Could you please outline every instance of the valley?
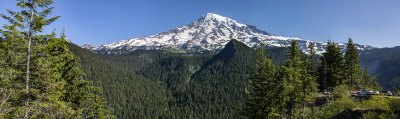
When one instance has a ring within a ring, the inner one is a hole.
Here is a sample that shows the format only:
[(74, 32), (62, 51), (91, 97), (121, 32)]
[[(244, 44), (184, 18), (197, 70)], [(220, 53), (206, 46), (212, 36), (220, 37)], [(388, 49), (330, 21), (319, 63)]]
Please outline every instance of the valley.
[(392, 11), (400, 11), (398, 1), (282, 1), (209, 1), (158, 1), (99, 1), (19, 0), (2, 0), (0, 6), (6, 10), (0, 11), (0, 77), (0, 119), (174, 119), (357, 119), (400, 119), (400, 54), (398, 13)]

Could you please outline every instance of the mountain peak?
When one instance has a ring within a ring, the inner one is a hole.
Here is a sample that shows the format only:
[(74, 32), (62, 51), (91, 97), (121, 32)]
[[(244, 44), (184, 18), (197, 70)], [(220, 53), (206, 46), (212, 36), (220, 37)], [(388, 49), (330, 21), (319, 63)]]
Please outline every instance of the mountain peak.
[(205, 18), (211, 19), (215, 19), (219, 21), (222, 21), (231, 20), (231, 19), (217, 14), (213, 13), (207, 13), (205, 16)]
[(84, 45), (83, 44), (82, 48), (89, 49), (97, 49), (98, 47), (98, 46), (91, 44), (93, 43), (89, 43)]
[(229, 25), (233, 25), (239, 27), (244, 27), (248, 25), (242, 24), (230, 18), (226, 17), (213, 13), (207, 13), (207, 14), (198, 20), (199, 25), (203, 25), (205, 23), (210, 23), (216, 25), (220, 25), (224, 24)]
[[(303, 52), (308, 52), (307, 44), (314, 41), (303, 40), (299, 38), (276, 36), (264, 31), (257, 29), (255, 26), (242, 24), (232, 19), (213, 13), (208, 13), (190, 24), (166, 31), (161, 33), (146, 37), (133, 38), (129, 40), (125, 40), (114, 42), (100, 46), (88, 44), (81, 47), (100, 53), (122, 53), (137, 50), (153, 50), (169, 48), (172, 49), (181, 49), (195, 51), (214, 51), (223, 49), (227, 43), (234, 39), (250, 47), (255, 47), (262, 42), (269, 46), (276, 47), (286, 47), (290, 46), (290, 41), (294, 40), (298, 41), (299, 45)], [(318, 53), (321, 53), (325, 51), (326, 43), (318, 42), (314, 42)], [(343, 43), (341, 46), (344, 47)]]

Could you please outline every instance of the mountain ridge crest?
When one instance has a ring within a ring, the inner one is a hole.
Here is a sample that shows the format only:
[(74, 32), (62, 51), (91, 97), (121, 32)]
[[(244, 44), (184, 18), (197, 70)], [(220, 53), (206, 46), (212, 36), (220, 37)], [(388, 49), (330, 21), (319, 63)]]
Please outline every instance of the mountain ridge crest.
[[(301, 38), (290, 37), (276, 36), (264, 31), (258, 29), (254, 26), (240, 23), (230, 18), (213, 13), (208, 13), (195, 21), (187, 25), (175, 28), (170, 30), (146, 37), (139, 37), (128, 40), (117, 41), (112, 43), (99, 46), (96, 46), (91, 44), (87, 44), (82, 47), (98, 53), (112, 54), (116, 54), (138, 50), (157, 50), (166, 48), (179, 50), (181, 49), (193, 51), (216, 51), (222, 49), (231, 39), (235, 39), (243, 43), (252, 48), (257, 47), (258, 44), (262, 42), (271, 47), (286, 47), (290, 46), (290, 41), (294, 40), (298, 41), (300, 48), (304, 53), (308, 54), (308, 50), (307, 45), (311, 42), (315, 43), (317, 54), (322, 54), (326, 48), (326, 43), (300, 39)], [(355, 45), (360, 50), (373, 49), (373, 47), (365, 45)], [(338, 44), (343, 49), (345, 48), (345, 44)]]

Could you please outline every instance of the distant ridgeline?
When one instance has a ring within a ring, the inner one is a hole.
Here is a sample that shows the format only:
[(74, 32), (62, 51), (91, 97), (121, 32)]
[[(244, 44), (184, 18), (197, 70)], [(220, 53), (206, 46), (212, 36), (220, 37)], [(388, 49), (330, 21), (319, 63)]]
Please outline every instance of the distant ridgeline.
[(400, 46), (396, 46), (398, 47), (388, 48), (382, 48), (364, 51), (360, 51), (360, 57), (361, 65), (368, 68), (368, 70), (372, 72), (377, 75), (378, 80), (377, 80), (380, 85), (385, 89), (390, 90), (398, 90), (400, 87)]
[[(149, 36), (133, 38), (128, 40), (117, 41), (99, 46), (94, 45), (89, 43), (83, 46), (82, 47), (100, 54), (118, 54), (138, 50), (147, 50), (170, 49), (185, 50), (190, 52), (195, 51), (218, 51), (224, 48), (225, 45), (232, 39), (236, 39), (239, 41), (252, 48), (256, 48), (260, 43), (264, 43), (270, 47), (286, 47), (290, 46), (290, 42), (293, 40), (297, 41), (299, 47), (304, 53), (308, 54), (308, 44), (313, 43), (315, 46), (316, 54), (320, 54), (326, 51), (327, 42), (319, 42), (290, 37), (278, 36), (259, 29), (256, 26), (240, 23), (230, 18), (213, 13), (209, 13), (189, 24), (182, 26), (163, 32)], [(367, 50), (374, 49), (372, 46), (355, 44), (355, 47), (359, 50)], [(342, 43), (336, 44), (344, 51), (346, 44)]]
[[(102, 86), (106, 98), (112, 108), (114, 108), (114, 114), (120, 118), (238, 118), (238, 110), (243, 108), (245, 100), (248, 96), (245, 93), (249, 86), (247, 78), (250, 72), (248, 67), (254, 65), (253, 57), (254, 53), (254, 49), (249, 47), (241, 42), (232, 39), (222, 50), (211, 52), (187, 52), (183, 50), (174, 50), (170, 49), (158, 50), (137, 50), (120, 54), (100, 55), (72, 44), (68, 47), (79, 57), (86, 75), (85, 79), (94, 80), (96, 85)], [(380, 58), (386, 54), (375, 55), (385, 51), (377, 50), (373, 50), (369, 52), (362, 52), (360, 57), (362, 65), (369, 67), (370, 71), (382, 73), (378, 78), (385, 78), (379, 80), (380, 84), (385, 88), (389, 88), (399, 86), (394, 83), (386, 83), (385, 81), (397, 82), (400, 85), (400, 80), (396, 74), (388, 75), (378, 71), (379, 67), (388, 66), (392, 63), (393, 67), (399, 66), (399, 54), (395, 57), (396, 51), (400, 51), (393, 49), (385, 49), (393, 51), (392, 56), (388, 56), (387, 61)], [(269, 56), (275, 65), (281, 65), (287, 58), (286, 56), (287, 48), (283, 47), (270, 47), (268, 51)], [(385, 69), (392, 72), (398, 72), (399, 68)], [(373, 66), (377, 64), (381, 64), (374, 71)], [(382, 59), (377, 63), (376, 59)], [(374, 55), (374, 57), (370, 57), (369, 55)]]
[[(243, 107), (246, 95), (245, 90), (248, 86), (247, 74), (249, 73), (248, 67), (254, 63), (252, 59), (254, 50), (242, 43), (235, 40), (233, 40), (227, 44), (225, 48), (218, 52), (198, 53), (176, 53), (170, 50), (140, 50), (120, 55), (102, 55), (96, 54), (70, 43), (70, 48), (79, 58), (86, 75), (85, 79), (94, 80), (96, 85), (103, 87), (104, 96), (114, 110), (115, 115), (120, 118), (157, 118), (161, 117), (174, 118), (237, 118), (237, 111)], [(279, 64), (286, 59), (285, 53), (287, 48), (271, 48), (270, 52), (275, 64)]]

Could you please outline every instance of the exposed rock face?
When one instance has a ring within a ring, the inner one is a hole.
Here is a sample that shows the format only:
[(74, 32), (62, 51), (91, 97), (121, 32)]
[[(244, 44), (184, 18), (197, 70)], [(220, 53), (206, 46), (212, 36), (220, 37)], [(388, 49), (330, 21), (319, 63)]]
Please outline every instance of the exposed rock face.
[[(138, 49), (147, 50), (161, 49), (165, 48), (176, 49), (182, 49), (194, 51), (205, 51), (203, 50), (212, 51), (221, 49), (232, 39), (236, 39), (250, 47), (255, 47), (262, 42), (269, 46), (280, 47), (288, 47), (291, 40), (297, 40), (303, 52), (308, 53), (307, 47), (310, 42), (314, 42), (316, 46), (317, 54), (325, 53), (326, 43), (303, 40), (299, 38), (284, 37), (280, 36), (275, 36), (267, 32), (257, 29), (255, 26), (242, 24), (229, 18), (212, 13), (208, 13), (208, 14), (200, 18), (193, 23), (151, 36), (135, 38), (128, 40), (123, 40), (100, 46), (96, 46), (89, 44), (82, 46), (84, 48), (89, 49), (95, 52), (117, 53), (133, 51)], [(372, 47), (363, 45), (357, 45), (357, 48), (361, 50), (368, 49), (372, 49)], [(341, 48), (345, 48), (345, 44), (339, 44)]]

